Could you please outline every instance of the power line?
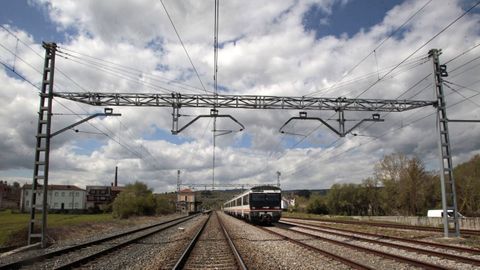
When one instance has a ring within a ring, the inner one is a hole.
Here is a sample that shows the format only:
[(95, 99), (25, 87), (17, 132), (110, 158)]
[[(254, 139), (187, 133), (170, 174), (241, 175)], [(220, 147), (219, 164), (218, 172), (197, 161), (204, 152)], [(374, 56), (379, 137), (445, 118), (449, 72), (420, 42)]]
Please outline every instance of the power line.
[[(340, 156), (346, 153), (377, 140), (393, 132), (400, 130), (409, 126), (415, 123), (425, 119), (431, 116), (435, 115), (436, 112), (433, 112), (412, 121), (395, 129), (391, 129), (391, 130), (385, 132), (379, 136), (373, 138), (367, 142), (358, 145), (350, 148), (346, 150), (328, 158), (321, 161), (327, 161)], [(447, 108), (450, 108), (460, 104), (468, 100), (466, 99), (460, 101), (447, 106)], [(480, 95), (480, 90), (472, 90), (477, 92), (477, 94), (473, 95), (468, 98), (472, 98)], [(285, 174), (285, 176), (289, 175), (293, 175), (297, 173), (295, 172), (291, 174)], [(309, 163), (302, 166), (303, 167), (310, 164), (312, 162), (309, 162)], [(468, 89), (468, 87), (464, 87), (462, 88)], [(426, 107), (422, 108), (420, 109), (425, 109)], [(318, 162), (318, 159), (314, 161)], [(290, 171), (293, 171), (297, 169), (294, 169)]]
[(454, 92), (459, 95), (463, 98), (469, 101), (474, 104), (478, 107), (480, 107), (480, 104), (479, 104), (476, 102), (472, 100), (471, 99), (471, 98), (465, 96), (458, 91), (452, 87), (447, 83), (443, 85), (447, 86), (446, 87), (450, 89)]
[(157, 82), (164, 83), (169, 85), (173, 85), (187, 91), (204, 91), (191, 85), (169, 78), (163, 76), (147, 74), (142, 70), (133, 67), (120, 64), (88, 55), (65, 48), (61, 47), (58, 52), (69, 57), (77, 59), (82, 61), (87, 62), (93, 65), (97, 65), (101, 66), (110, 70), (115, 70), (119, 72), (130, 74), (136, 77), (140, 75), (147, 77), (152, 80)]
[(19, 73), (11, 67), (9, 66), (5, 63), (1, 61), (0, 60), (0, 64), (1, 64), (6, 68), (17, 75), (19, 77), (24, 81), (28, 83), (34, 87), (35, 88), (39, 90), (40, 90), (40, 87), (36, 85)]
[(178, 39), (182, 46), (191, 65), (205, 93), (207, 93), (207, 91), (205, 87), (193, 62), (177, 30), (173, 21), (170, 16), (166, 7), (163, 2), (163, 0), (159, 0), (162, 5), (169, 20), (176, 34)]
[[(427, 79), (427, 78), (431, 76), (431, 74), (428, 74), (422, 78), (406, 90), (395, 99), (397, 100), (407, 93), (414, 89)], [(320, 157), (321, 157), (332, 151), (333, 151), (334, 148), (329, 148), (332, 146), (336, 144), (341, 138), (339, 137), (332, 143), (328, 146), (326, 148), (330, 149), (328, 150), (327, 151), (322, 153)], [(413, 96), (415, 96), (422, 92), (426, 89), (432, 84), (430, 82), (430, 84), (421, 89), (418, 93)], [(376, 123), (370, 123), (367, 127), (363, 128), (366, 129), (370, 127)], [(387, 114), (384, 114), (384, 119), (387, 115), (388, 116), (389, 113), (385, 113)], [(306, 164), (301, 166), (302, 168), (310, 164)], [(347, 142), (345, 140), (344, 142), (341, 146)], [(322, 126), (320, 125), (317, 129)]]
[[(144, 159), (141, 154), (137, 152), (132, 150), (122, 142), (114, 138), (109, 134), (101, 130), (90, 122), (86, 122), (91, 126), (100, 132), (125, 149), (139, 158)], [(23, 44), (35, 53), (39, 57), (43, 59), (44, 58), (29, 45), (22, 40), (16, 35), (0, 24), (1, 28), (5, 29), (8, 33), (16, 38)], [(59, 73), (69, 80), (76, 86), (84, 92), (88, 92), (87, 90), (60, 69), (56, 68)], [(22, 58), (18, 56), (15, 52), (13, 52), (4, 46), (0, 44), (1, 47), (8, 51), (23, 62), (40, 74), (43, 74), (39, 70), (35, 68), (29, 63)], [(6, 64), (2, 62), (1, 64), (16, 74), (21, 78), (36, 88), (40, 90), (40, 87), (36, 86), (30, 81), (21, 75)], [(80, 114), (78, 114), (66, 106), (62, 104), (59, 100), (56, 100), (60, 105), (74, 114), (80, 117)], [(109, 132), (114, 133), (101, 123), (99, 124)], [(80, 104), (75, 103), (77, 106), (87, 113), (89, 112), (79, 105)], [(157, 169), (162, 170), (157, 167), (154, 165)], [(153, 157), (151, 153), (148, 154)]]
[[(403, 23), (392, 32), (389, 36), (385, 38), (367, 55), (363, 58), (343, 75), (339, 82), (340, 82), (346, 77), (361, 64), (369, 57), (373, 54), (388, 40), (393, 36), (400, 30), (408, 23), (430, 3), (433, 0), (430, 0), (427, 2), (419, 9), (414, 13)], [(320, 91), (315, 91), (317, 92), (313, 92), (306, 95), (307, 96), (318, 93)]]
[(8, 29), (2, 25), (0, 25), (1, 29), (2, 28), (6, 31), (11, 35), (15, 37), (18, 41), (31, 50), (38, 56), (41, 58), (43, 58), (40, 53), (39, 53), (36, 51), (29, 45), (21, 39), (15, 34)]
[(385, 74), (377, 81), (365, 89), (358, 95), (355, 97), (357, 98), (362, 95), (369, 90), (375, 85), (382, 79), (389, 74), (399, 66), (406, 61), (423, 48), (441, 34), (462, 18), (467, 14), (473, 9), (480, 4), (480, 1), (479, 1), (455, 19), (446, 26), (432, 37), (414, 51), (409, 55), (405, 58), (397, 65), (388, 72)]
[(444, 63), (444, 64), (448, 64), (453, 61), (457, 59), (462, 56), (471, 51), (479, 46), (480, 46), (480, 43), (479, 43), (475, 45), (466, 50), (449, 60)]
[(43, 73), (39, 70), (22, 58), (17, 54), (6, 47), (4, 45), (0, 44), (0, 48), (1, 47), (12, 54), (15, 58), (17, 58), (27, 65), (28, 66), (40, 74), (42, 74)]
[(140, 85), (149, 87), (153, 90), (157, 90), (157, 87), (161, 92), (168, 93), (173, 93), (174, 91), (168, 89), (158, 85), (156, 85), (149, 83), (143, 82), (139, 82), (136, 77), (128, 74), (124, 74), (120, 73), (110, 70), (107, 68), (100, 67), (93, 64), (85, 63), (72, 59), (62, 55), (63, 54), (59, 54), (58, 56), (70, 61), (87, 67), (94, 68), (112, 76), (132, 82)]
[(214, 91), (217, 96), (218, 93), (218, 41), (219, 21), (219, 0), (215, 0), (215, 5), (214, 34)]

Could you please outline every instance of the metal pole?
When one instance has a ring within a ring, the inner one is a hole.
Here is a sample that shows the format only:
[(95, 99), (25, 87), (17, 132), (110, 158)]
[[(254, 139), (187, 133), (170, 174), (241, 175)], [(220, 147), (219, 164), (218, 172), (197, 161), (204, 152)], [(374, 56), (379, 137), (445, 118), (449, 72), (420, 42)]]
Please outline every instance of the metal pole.
[(216, 129), (216, 117), (214, 117), (213, 126), (213, 145), (212, 170), (212, 190), (216, 189), (215, 188), (215, 164), (216, 158), (215, 154), (216, 146), (216, 133), (215, 135)]
[(280, 187), (280, 178), (281, 174), (278, 170), (276, 173), (277, 173), (277, 187)]
[[(453, 236), (460, 237), (460, 229), (457, 204), (455, 182), (453, 174), (453, 167), (451, 150), (445, 97), (443, 89), (443, 77), (448, 76), (445, 65), (440, 65), (439, 56), (441, 54), (441, 50), (433, 49), (429, 51), (429, 55), (432, 59), (434, 72), (435, 84), (435, 93), (437, 100), (436, 108), (437, 110), (436, 125), (439, 136), (438, 140), (440, 159), (440, 173), (442, 200), (444, 231), (444, 237), (450, 237), (449, 227), (449, 223), (453, 223), (455, 232)], [(449, 210), (453, 215), (453, 217), (449, 217)]]

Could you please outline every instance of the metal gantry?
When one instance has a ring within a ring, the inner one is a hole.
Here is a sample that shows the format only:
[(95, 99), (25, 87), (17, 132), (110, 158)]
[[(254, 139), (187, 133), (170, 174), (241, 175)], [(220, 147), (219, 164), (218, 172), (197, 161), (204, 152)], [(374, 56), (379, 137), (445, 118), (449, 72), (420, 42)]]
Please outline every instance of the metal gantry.
[(197, 94), (182, 94), (178, 93), (166, 94), (144, 93), (108, 93), (86, 92), (55, 92), (54, 96), (74, 101), (96, 106), (127, 106), (150, 107), (169, 107), (177, 110), (173, 115), (178, 115), (179, 108), (210, 108), (251, 109), (296, 110), (361, 111), (388, 112), (401, 112), (436, 104), (436, 101), (418, 100), (358, 99), (351, 99), (343, 97), (335, 98), (309, 97), (267, 96), (239, 95), (219, 95)]

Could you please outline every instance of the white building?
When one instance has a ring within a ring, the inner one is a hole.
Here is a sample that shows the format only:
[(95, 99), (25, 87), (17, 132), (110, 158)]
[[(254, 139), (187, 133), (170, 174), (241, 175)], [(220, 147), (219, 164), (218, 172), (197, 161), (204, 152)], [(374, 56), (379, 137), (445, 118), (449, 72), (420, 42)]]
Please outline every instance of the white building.
[[(48, 185), (48, 193), (47, 200), (48, 208), (52, 210), (78, 210), (85, 209), (86, 191), (76, 186), (70, 185)], [(21, 211), (30, 211), (32, 199), (32, 185), (23, 185), (21, 193)], [(43, 199), (43, 186), (38, 185), (36, 192), (36, 208), (41, 210), (41, 206)]]

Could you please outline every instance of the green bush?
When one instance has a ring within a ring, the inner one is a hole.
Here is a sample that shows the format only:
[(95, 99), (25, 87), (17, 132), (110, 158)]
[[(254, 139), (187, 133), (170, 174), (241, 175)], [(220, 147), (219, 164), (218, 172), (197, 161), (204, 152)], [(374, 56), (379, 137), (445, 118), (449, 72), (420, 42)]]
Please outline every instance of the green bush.
[(151, 189), (148, 188), (146, 184), (140, 182), (136, 182), (133, 184), (128, 184), (122, 192), (118, 195), (113, 203), (113, 213), (114, 217), (121, 218), (127, 218), (131, 216), (154, 215), (156, 211), (156, 202)]
[(160, 214), (161, 215), (166, 214), (170, 214), (175, 212), (176, 211), (175, 204), (168, 200), (169, 199), (161, 196), (157, 196), (155, 200), (156, 206), (155, 211), (156, 209), (156, 214)]
[(328, 214), (328, 208), (325, 201), (324, 197), (318, 196), (314, 196), (310, 197), (307, 207), (307, 213), (320, 214)]

